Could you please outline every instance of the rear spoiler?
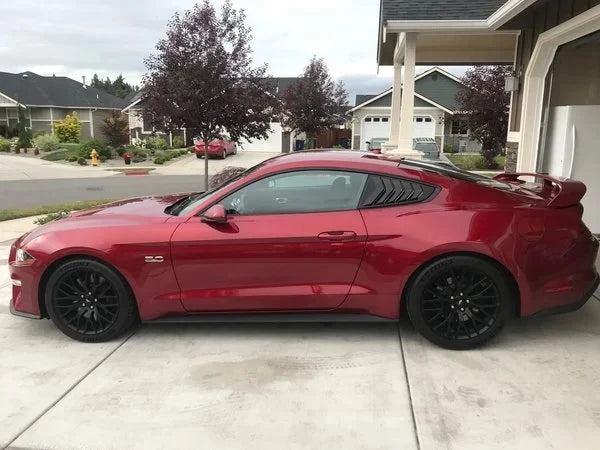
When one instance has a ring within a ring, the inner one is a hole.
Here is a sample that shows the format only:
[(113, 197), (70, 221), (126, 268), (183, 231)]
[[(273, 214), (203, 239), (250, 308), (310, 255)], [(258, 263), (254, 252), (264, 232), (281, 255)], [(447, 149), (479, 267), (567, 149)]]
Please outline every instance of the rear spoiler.
[(539, 194), (547, 200), (547, 206), (557, 208), (566, 207), (578, 204), (586, 193), (586, 187), (584, 183), (575, 180), (559, 177), (554, 177), (546, 174), (526, 173), (503, 173), (494, 177), (495, 180), (514, 184), (526, 184), (526, 182), (518, 178), (527, 176), (542, 180), (541, 187)]

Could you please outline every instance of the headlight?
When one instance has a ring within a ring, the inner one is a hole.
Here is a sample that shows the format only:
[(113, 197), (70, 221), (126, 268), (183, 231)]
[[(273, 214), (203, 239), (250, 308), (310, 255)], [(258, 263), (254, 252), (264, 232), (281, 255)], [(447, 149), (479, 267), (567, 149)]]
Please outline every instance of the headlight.
[(32, 264), (34, 260), (34, 258), (22, 248), (18, 248), (16, 252), (16, 263), (23, 265)]

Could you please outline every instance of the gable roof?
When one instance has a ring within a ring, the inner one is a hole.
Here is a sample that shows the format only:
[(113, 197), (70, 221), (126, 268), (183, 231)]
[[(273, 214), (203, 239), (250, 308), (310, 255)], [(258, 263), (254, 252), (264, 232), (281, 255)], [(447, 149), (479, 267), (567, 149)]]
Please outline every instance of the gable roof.
[[(457, 110), (456, 94), (462, 83), (460, 79), (438, 67), (434, 67), (426, 71), (415, 77), (415, 97), (419, 98), (424, 101), (449, 113), (452, 114)], [(393, 92), (393, 88), (390, 88), (377, 95), (356, 95), (356, 106), (348, 112), (353, 112), (378, 100)], [(444, 77), (440, 82), (435, 81), (440, 75)]]
[(415, 20), (483, 20), (489, 17), (508, 1), (506, 0), (422, 0), (418, 1), (410, 0), (381, 0), (381, 20), (385, 21), (392, 20), (400, 20), (404, 21)]
[(26, 72), (17, 74), (0, 72), (0, 93), (26, 106), (32, 106), (76, 108), (88, 108), (121, 109), (125, 104), (123, 100), (107, 93), (90, 87), (86, 87), (81, 83), (66, 77), (59, 77), (55, 76), (49, 77), (41, 76), (32, 72)]

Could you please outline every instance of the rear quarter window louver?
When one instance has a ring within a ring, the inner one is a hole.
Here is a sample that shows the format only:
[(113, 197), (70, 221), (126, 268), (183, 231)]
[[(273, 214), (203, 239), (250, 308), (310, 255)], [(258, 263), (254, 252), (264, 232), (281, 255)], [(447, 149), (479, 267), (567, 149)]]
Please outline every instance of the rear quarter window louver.
[(390, 177), (370, 175), (367, 181), (360, 203), (360, 208), (379, 207), (416, 203), (428, 200), (436, 192), (436, 188), (432, 186), (416, 182)]

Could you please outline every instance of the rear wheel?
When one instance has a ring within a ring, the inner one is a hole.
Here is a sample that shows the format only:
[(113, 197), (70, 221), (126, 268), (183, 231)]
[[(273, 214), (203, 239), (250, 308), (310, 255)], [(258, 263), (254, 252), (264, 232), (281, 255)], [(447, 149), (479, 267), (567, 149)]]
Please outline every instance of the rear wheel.
[(445, 348), (458, 350), (471, 348), (486, 342), (498, 333), (509, 317), (512, 301), (509, 287), (503, 273), (490, 262), (475, 257), (465, 256), (450, 256), (436, 261), (421, 270), (412, 284), (407, 297), (407, 310), (412, 323), (419, 332), (430, 341)]
[(82, 258), (67, 261), (51, 274), (45, 289), (45, 303), (49, 316), (58, 328), (65, 334), (74, 339), (85, 342), (104, 342), (117, 337), (125, 332), (134, 324), (138, 317), (135, 301), (128, 287), (119, 274), (109, 267), (97, 261)]

